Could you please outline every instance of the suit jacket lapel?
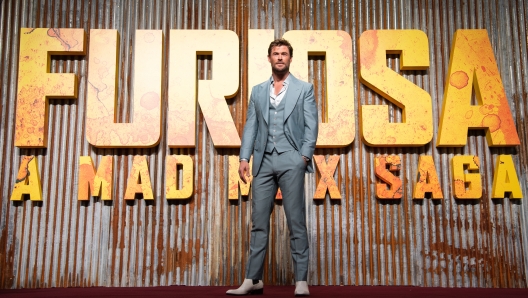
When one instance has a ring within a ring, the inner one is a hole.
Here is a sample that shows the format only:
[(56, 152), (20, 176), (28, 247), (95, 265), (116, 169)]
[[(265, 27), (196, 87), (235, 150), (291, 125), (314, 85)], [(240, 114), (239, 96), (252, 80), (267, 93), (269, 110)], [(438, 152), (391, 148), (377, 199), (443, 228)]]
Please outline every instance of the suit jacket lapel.
[(300, 94), (301, 89), (299, 84), (297, 84), (297, 79), (290, 73), (291, 78), (290, 81), (290, 87), (289, 85), (284, 99), (285, 103), (284, 118), (284, 123), (288, 118), (290, 114), (291, 114), (295, 107)]
[(264, 85), (261, 91), (260, 97), (261, 99), (261, 105), (262, 109), (263, 117), (267, 125), (269, 122), (269, 113), (270, 97), (269, 80), (268, 83)]

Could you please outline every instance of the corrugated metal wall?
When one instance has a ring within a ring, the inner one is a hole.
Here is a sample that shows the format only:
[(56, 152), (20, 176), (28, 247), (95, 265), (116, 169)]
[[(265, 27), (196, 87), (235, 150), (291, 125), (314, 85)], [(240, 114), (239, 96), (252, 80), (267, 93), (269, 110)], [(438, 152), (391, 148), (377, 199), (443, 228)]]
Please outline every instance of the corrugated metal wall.
[[(490, 200), (495, 160), (499, 154), (513, 154), (524, 195), (528, 194), (527, 176), (528, 170), (527, 94), (528, 86), (527, 26), (528, 1), (359, 1), (161, 1), (6, 0), (0, 3), (0, 92), (1, 96), (0, 159), (1, 176), (0, 235), (0, 288), (84, 286), (228, 285), (242, 282), (247, 256), (250, 224), (250, 205), (247, 197), (235, 202), (227, 200), (228, 156), (239, 154), (237, 149), (215, 149), (198, 110), (198, 145), (196, 149), (169, 149), (164, 134), (159, 145), (152, 149), (97, 149), (87, 143), (84, 133), (87, 57), (62, 57), (53, 59), (51, 72), (73, 72), (79, 77), (79, 95), (77, 100), (50, 99), (49, 120), (49, 144), (47, 149), (18, 149), (13, 145), (19, 33), (21, 27), (84, 28), (89, 37), (89, 29), (118, 29), (121, 37), (119, 83), (118, 122), (128, 122), (130, 118), (133, 66), (133, 42), (136, 29), (162, 29), (165, 37), (164, 54), (168, 54), (169, 29), (226, 29), (235, 31), (239, 36), (241, 53), (240, 92), (228, 103), (238, 130), (242, 131), (247, 105), (247, 29), (274, 29), (277, 38), (290, 29), (345, 30), (352, 36), (356, 111), (364, 104), (388, 104), (392, 119), (401, 120), (401, 111), (358, 81), (357, 41), (363, 31), (371, 29), (421, 29), (428, 35), (431, 67), (425, 72), (404, 71), (403, 76), (432, 94), (436, 138), (452, 39), (456, 29), (482, 28), (488, 31), (522, 145), (515, 148), (488, 148), (483, 132), (471, 132), (464, 148), (436, 148), (436, 141), (419, 148), (373, 148), (363, 144), (356, 126), (356, 139), (351, 146), (340, 149), (317, 149), (315, 154), (340, 155), (336, 176), (343, 200), (311, 200), (316, 186), (316, 175), (307, 175), (306, 191), (311, 255), (309, 283), (325, 285), (403, 285), (457, 287), (527, 287), (527, 208), (524, 200)], [(78, 161), (80, 155), (91, 155), (97, 165), (102, 155), (115, 156), (115, 199), (110, 202), (92, 198), (88, 203), (76, 200)], [(278, 200), (272, 219), (273, 226), (264, 279), (266, 284), (291, 284), (293, 280), (287, 228), (281, 205)], [(469, 202), (454, 200), (451, 188), (450, 159), (457, 154), (476, 154), (481, 160), (484, 194), (481, 200)], [(195, 195), (189, 200), (175, 202), (164, 199), (164, 161), (167, 154), (184, 154), (193, 156), (195, 168)], [(402, 160), (401, 178), (405, 184), (402, 200), (375, 200), (374, 157), (379, 154), (398, 154)], [(37, 155), (44, 197), (43, 203), (9, 201), (22, 155)], [(133, 155), (147, 155), (156, 199), (152, 202), (141, 200), (126, 202), (122, 200)], [(433, 155), (439, 173), (445, 200), (412, 200), (412, 185), (416, 178), (418, 156)], [(309, 72), (316, 89), (319, 108), (323, 110), (324, 59), (310, 59)], [(399, 72), (399, 56), (389, 55), (386, 62), (393, 69)], [(210, 69), (207, 57), (200, 60), (201, 69)], [(164, 66), (163, 89), (167, 90), (167, 70)], [(162, 112), (164, 129), (167, 120)]]

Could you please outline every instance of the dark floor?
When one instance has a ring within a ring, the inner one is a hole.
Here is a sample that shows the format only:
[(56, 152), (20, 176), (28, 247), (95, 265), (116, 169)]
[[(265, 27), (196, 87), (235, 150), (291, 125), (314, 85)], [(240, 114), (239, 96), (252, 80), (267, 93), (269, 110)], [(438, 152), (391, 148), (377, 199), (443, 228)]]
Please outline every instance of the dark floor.
[[(495, 289), (473, 288), (434, 288), (399, 286), (310, 286), (311, 297), (324, 297), (328, 298), (347, 297), (381, 297), (385, 298), (408, 297), (461, 297), (465, 298), (474, 297), (482, 298), (487, 297), (499, 298), (514, 297), (528, 297), (528, 289)], [(0, 290), (1, 297), (84, 297), (167, 297), (187, 297), (191, 298), (208, 297), (227, 297), (224, 292), (232, 287), (192, 286), (167, 286), (163, 287), (121, 288), (113, 287), (69, 288), (28, 289)], [(294, 286), (266, 286), (262, 296), (273, 297), (293, 297)]]

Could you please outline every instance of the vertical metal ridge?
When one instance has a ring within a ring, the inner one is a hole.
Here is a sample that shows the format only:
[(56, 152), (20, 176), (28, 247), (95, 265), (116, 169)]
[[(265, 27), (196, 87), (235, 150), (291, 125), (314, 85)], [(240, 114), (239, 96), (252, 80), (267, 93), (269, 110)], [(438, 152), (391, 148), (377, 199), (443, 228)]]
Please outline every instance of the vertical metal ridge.
[[(6, 117), (9, 106), (7, 99), (8, 80), (7, 72), (3, 70), (9, 68), (9, 47), (5, 48), (9, 43), (8, 35), (6, 27), (10, 24), (5, 20), (10, 20), (9, 7), (7, 3), (0, 0), (0, 54), (0, 68), (2, 71), (0, 79), (0, 101), (1, 99), (0, 111), (2, 115), (0, 129), (0, 150), (2, 154), (0, 154), (0, 166), (4, 173), (8, 173), (8, 175), (3, 174), (0, 180), (0, 189), (3, 198), (7, 197), (7, 191), (4, 190), (9, 187), (9, 183), (10, 163), (5, 161), (9, 159), (10, 138), (8, 132), (10, 127), (8, 117)], [(8, 220), (11, 209), (6, 199), (2, 199), (0, 203), (0, 255), (3, 265), (0, 271), (0, 286), (4, 287), (11, 286), (12, 280), (12, 271), (13, 263), (12, 252), (8, 247), (13, 238), (9, 236), (9, 231), (12, 231), (12, 226), (9, 226)]]

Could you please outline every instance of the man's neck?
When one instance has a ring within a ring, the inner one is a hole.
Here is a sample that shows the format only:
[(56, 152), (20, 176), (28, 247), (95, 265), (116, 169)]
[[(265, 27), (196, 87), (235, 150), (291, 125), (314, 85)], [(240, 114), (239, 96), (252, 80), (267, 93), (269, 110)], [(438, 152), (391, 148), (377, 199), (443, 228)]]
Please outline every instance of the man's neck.
[(283, 73), (276, 73), (272, 72), (273, 81), (276, 82), (284, 82), (289, 75), (289, 72)]

